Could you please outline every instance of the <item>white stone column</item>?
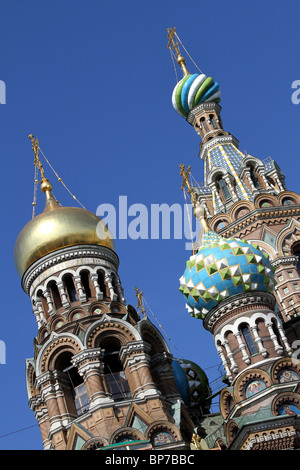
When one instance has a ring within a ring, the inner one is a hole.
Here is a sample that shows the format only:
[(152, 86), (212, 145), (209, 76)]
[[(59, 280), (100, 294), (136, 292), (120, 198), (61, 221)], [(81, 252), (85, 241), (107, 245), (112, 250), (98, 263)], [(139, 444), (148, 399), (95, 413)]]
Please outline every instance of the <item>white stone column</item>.
[(217, 351), (221, 359), (222, 363), (223, 366), (227, 376), (230, 382), (232, 382), (233, 377), (227, 364), (227, 362), (223, 353), (222, 350), (221, 346), (217, 345), (217, 347), (216, 345)]
[(109, 289), (110, 295), (111, 302), (112, 301), (116, 301), (117, 299), (117, 295), (114, 290), (112, 283), (112, 280), (110, 275), (106, 274), (104, 278), (104, 282), (106, 282)]
[(263, 357), (266, 357), (267, 355), (267, 351), (263, 346), (262, 341), (258, 334), (257, 327), (258, 326), (254, 325), (250, 327), (250, 328), (253, 334), (255, 343), (256, 343), (260, 354), (262, 354)]
[(47, 302), (48, 308), (48, 312), (50, 315), (54, 313), (55, 313), (55, 311), (51, 297), (51, 296), (50, 292), (46, 289), (45, 288), (44, 295), (44, 296)]
[(62, 305), (66, 308), (70, 306), (65, 289), (65, 287), (62, 281), (61, 281), (57, 283), (57, 286), (61, 297)]
[(270, 335), (270, 337), (274, 345), (275, 349), (275, 351), (279, 354), (281, 354), (283, 350), (283, 347), (278, 343), (277, 338), (274, 332), (273, 327), (271, 322), (265, 323)]
[(79, 300), (82, 302), (86, 302), (87, 298), (83, 288), (82, 285), (81, 277), (80, 276), (76, 276), (75, 278), (74, 276), (74, 281), (76, 284), (77, 289), (79, 294)]
[(223, 344), (224, 344), (225, 349), (229, 360), (230, 362), (230, 368), (233, 373), (237, 373), (238, 371), (238, 367), (233, 357), (233, 354), (229, 347), (228, 341), (226, 339)]
[(93, 283), (97, 299), (100, 300), (104, 299), (103, 298), (103, 293), (100, 288), (98, 281), (98, 277), (97, 274), (91, 274), (91, 279)]

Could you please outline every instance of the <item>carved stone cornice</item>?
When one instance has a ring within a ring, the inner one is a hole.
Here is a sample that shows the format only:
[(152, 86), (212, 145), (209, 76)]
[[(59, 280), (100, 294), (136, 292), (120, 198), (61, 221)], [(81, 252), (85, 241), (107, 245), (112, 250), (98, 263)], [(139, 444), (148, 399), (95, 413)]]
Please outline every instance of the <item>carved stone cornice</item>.
[(119, 259), (116, 253), (112, 250), (106, 247), (91, 245), (77, 245), (71, 247), (60, 249), (41, 258), (30, 266), (25, 273), (22, 279), (22, 288), (28, 295), (31, 285), (37, 277), (45, 271), (52, 267), (59, 265), (60, 263), (75, 259), (84, 258), (98, 259), (113, 265), (113, 266), (117, 271), (119, 264)]
[(291, 265), (296, 266), (298, 261), (298, 256), (287, 256), (283, 257), (279, 257), (277, 258), (273, 261), (271, 261), (271, 264), (276, 268), (283, 265)]
[(209, 312), (204, 319), (203, 324), (204, 328), (212, 332), (217, 322), (223, 320), (229, 316), (233, 316), (240, 313), (244, 313), (252, 310), (258, 308), (267, 308), (273, 311), (275, 306), (275, 299), (273, 295), (268, 293), (258, 292), (251, 292), (251, 293), (236, 295), (227, 300), (222, 301), (220, 304)]

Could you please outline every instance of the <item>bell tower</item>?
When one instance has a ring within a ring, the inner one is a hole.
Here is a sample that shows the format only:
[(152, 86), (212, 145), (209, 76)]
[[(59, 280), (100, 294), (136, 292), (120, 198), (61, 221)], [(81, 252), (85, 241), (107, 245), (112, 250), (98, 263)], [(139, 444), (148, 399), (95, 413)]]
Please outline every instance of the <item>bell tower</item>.
[[(91, 212), (82, 208), (61, 206), (53, 197), (51, 184), (46, 177), (39, 156), (39, 142), (31, 135), (36, 165), (41, 174), (41, 188), (46, 200), (44, 211), (32, 218), (20, 233), (15, 245), (15, 264), (22, 281), (22, 288), (30, 298), (37, 325), (33, 356), (26, 361), (26, 380), (29, 405), (34, 413), (40, 428), (44, 449), (82, 449), (115, 448), (154, 449), (159, 446), (168, 449), (188, 448), (194, 427), (177, 387), (175, 379), (172, 355), (164, 338), (148, 318), (144, 307), (142, 294), (137, 288), (137, 293), (141, 314), (132, 306), (126, 303), (118, 271), (119, 261), (111, 235), (102, 221)], [(173, 417), (179, 413), (181, 420)]]

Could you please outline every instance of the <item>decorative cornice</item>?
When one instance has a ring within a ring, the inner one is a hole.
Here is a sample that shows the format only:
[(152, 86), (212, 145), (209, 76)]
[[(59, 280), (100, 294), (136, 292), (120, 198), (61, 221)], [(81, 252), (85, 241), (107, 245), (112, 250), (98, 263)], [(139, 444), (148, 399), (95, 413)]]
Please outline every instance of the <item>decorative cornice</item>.
[(275, 304), (275, 299), (273, 295), (268, 293), (258, 292), (251, 292), (251, 293), (236, 295), (227, 300), (222, 301), (220, 304), (209, 312), (204, 319), (203, 324), (204, 328), (208, 330), (208, 331), (212, 331), (217, 321), (218, 321), (229, 315), (234, 315), (235, 313), (239, 313), (245, 309), (253, 310), (258, 304), (259, 306), (263, 305), (267, 308), (273, 311)]
[(221, 107), (215, 102), (207, 102), (205, 103), (201, 103), (196, 106), (191, 110), (190, 111), (186, 119), (189, 124), (193, 125), (196, 117), (201, 111), (205, 111), (203, 112), (209, 111), (213, 109), (216, 110), (217, 114), (220, 114), (221, 110)]
[(28, 294), (31, 285), (36, 278), (42, 273), (51, 267), (58, 265), (58, 264), (69, 260), (83, 258), (97, 258), (112, 263), (115, 268), (118, 269), (119, 263), (119, 259), (116, 253), (107, 247), (102, 247), (94, 245), (77, 245), (71, 247), (60, 249), (43, 257), (32, 265), (25, 273), (22, 279), (22, 289)]
[(298, 256), (287, 256), (283, 257), (279, 257), (277, 258), (273, 261), (271, 261), (271, 264), (276, 268), (282, 265), (292, 265), (296, 266), (298, 261)]

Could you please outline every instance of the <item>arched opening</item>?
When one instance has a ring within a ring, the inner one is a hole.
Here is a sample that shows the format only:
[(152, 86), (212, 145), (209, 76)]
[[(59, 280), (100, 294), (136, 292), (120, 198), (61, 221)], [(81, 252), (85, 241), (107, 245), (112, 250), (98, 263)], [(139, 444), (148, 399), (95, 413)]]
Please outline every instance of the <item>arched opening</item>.
[(92, 293), (90, 279), (89, 272), (87, 271), (81, 271), (80, 275), (82, 284), (87, 298), (88, 299), (92, 297)]
[(99, 270), (97, 273), (98, 279), (98, 284), (102, 293), (103, 293), (103, 297), (106, 298), (108, 297), (107, 292), (106, 285), (104, 279), (104, 275), (103, 271)]
[(62, 303), (58, 288), (56, 282), (53, 280), (48, 283), (48, 286), (47, 286), (51, 296), (53, 304), (56, 310), (62, 307)]
[(250, 176), (254, 186), (255, 186), (256, 189), (260, 189), (261, 188), (258, 178), (254, 169), (251, 165), (250, 167)]
[(65, 400), (68, 410), (71, 415), (75, 415), (79, 416), (89, 409), (89, 399), (87, 391), (83, 379), (78, 372), (77, 368), (71, 363), (72, 353), (67, 351), (59, 355), (55, 363), (55, 369), (62, 372), (65, 380), (63, 381), (62, 386), (64, 392)]
[(37, 293), (37, 301), (41, 304), (44, 314), (47, 314), (48, 312), (48, 305), (45, 297), (44, 296), (42, 291), (40, 289)]
[(70, 302), (73, 302), (78, 301), (78, 297), (74, 282), (73, 277), (71, 274), (66, 274), (63, 278), (63, 280), (69, 299)]
[(124, 370), (123, 369), (123, 365), (119, 357), (121, 345), (119, 340), (117, 338), (113, 338), (105, 338), (101, 343), (101, 348), (105, 350), (103, 359), (104, 363), (104, 373), (107, 389), (111, 396), (114, 401), (122, 401), (131, 398), (131, 394), (127, 378)]
[(240, 328), (243, 338), (250, 354), (256, 354), (257, 352), (256, 346), (253, 339), (248, 325), (247, 324), (243, 324)]
[(226, 202), (231, 199), (231, 195), (229, 190), (225, 181), (221, 176), (218, 181), (218, 183), (221, 193), (222, 194), (225, 201)]

